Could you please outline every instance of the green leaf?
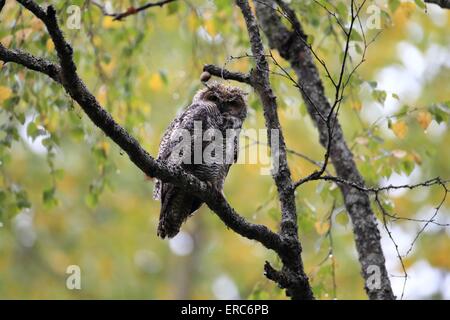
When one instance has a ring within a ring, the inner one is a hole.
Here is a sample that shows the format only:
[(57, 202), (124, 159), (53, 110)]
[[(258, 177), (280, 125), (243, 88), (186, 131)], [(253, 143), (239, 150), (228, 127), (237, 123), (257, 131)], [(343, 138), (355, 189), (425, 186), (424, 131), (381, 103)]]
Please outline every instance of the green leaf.
[(20, 100), (20, 97), (16, 96), (9, 98), (5, 101), (3, 101), (1, 107), (9, 111), (13, 111), (14, 109), (18, 104)]
[(25, 119), (25, 114), (22, 112), (18, 113), (16, 115), (17, 120), (21, 123), (20, 124), (24, 125), (23, 124), (25, 123), (26, 117)]
[(54, 187), (48, 189), (43, 191), (43, 201), (45, 206), (49, 207), (53, 207), (57, 205), (57, 200), (55, 197), (55, 191), (56, 191)]
[(73, 139), (77, 142), (81, 142), (84, 138), (84, 131), (83, 127), (79, 126), (76, 127), (71, 130), (71, 135)]
[(166, 86), (168, 83), (168, 81), (167, 72), (163, 70), (160, 70), (159, 72), (160, 76)]
[(402, 170), (405, 174), (409, 176), (411, 174), (414, 169), (415, 165), (413, 161), (406, 160), (402, 162)]
[(64, 170), (62, 169), (57, 169), (53, 171), (53, 174), (56, 179), (61, 180), (64, 176)]
[(178, 11), (179, 7), (179, 3), (177, 2), (172, 2), (167, 5), (168, 16), (169, 15), (175, 14)]
[(335, 217), (335, 221), (339, 224), (343, 226), (347, 226), (349, 222), (349, 218), (347, 212), (344, 210), (340, 211), (342, 212), (337, 213)]
[(46, 138), (41, 141), (42, 145), (48, 149), (49, 149), (54, 146), (55, 143), (54, 142), (52, 138), (54, 136), (51, 136)]
[(300, 227), (303, 232), (307, 233), (313, 231), (314, 229), (314, 224), (316, 220), (315, 217), (310, 210), (302, 210), (298, 215), (298, 222)]
[(357, 43), (355, 43), (355, 49), (358, 54), (363, 54), (363, 50), (361, 46)]
[(440, 103), (432, 106), (429, 110), (433, 117), (439, 124), (442, 122), (446, 122), (449, 120), (450, 116), (450, 103)]
[(387, 95), (386, 91), (382, 90), (373, 90), (372, 95), (372, 97), (376, 100), (381, 104), (384, 105)]
[(275, 221), (277, 221), (277, 219), (279, 219), (280, 214), (278, 210), (275, 208), (270, 208), (267, 213), (269, 217)]
[(27, 135), (33, 139), (35, 139), (36, 138), (38, 133), (38, 129), (35, 123), (34, 122), (30, 122), (27, 127)]
[(352, 41), (356, 41), (359, 42), (363, 41), (363, 39), (359, 33), (354, 30), (353, 30), (350, 36), (350, 40)]
[(4, 202), (6, 198), (6, 192), (2, 190), (0, 190), (0, 207), (2, 207)]
[(20, 190), (15, 192), (16, 202), (17, 207), (20, 209), (30, 208), (31, 206), (31, 204), (28, 199), (28, 195), (26, 191), (24, 190)]
[(85, 199), (85, 203), (86, 203), (88, 207), (93, 208), (97, 205), (98, 201), (98, 194), (94, 193), (88, 193)]
[(6, 131), (6, 136), (3, 142), (5, 143), (3, 144), (11, 148), (11, 143), (14, 141), (18, 141), (20, 138), (18, 131), (16, 126), (10, 125), (6, 128), (5, 133)]
[(39, 136), (44, 135), (46, 134), (45, 130), (38, 128), (38, 127), (35, 122), (30, 122), (27, 127), (27, 133), (28, 137), (32, 138), (33, 141), (35, 139)]
[(375, 89), (377, 86), (377, 82), (375, 81), (367, 81), (367, 82), (371, 87), (371, 88)]
[(93, 155), (98, 164), (101, 165), (105, 163), (107, 159), (107, 154), (105, 149), (99, 146), (97, 146), (93, 148)]
[(339, 2), (337, 6), (337, 12), (340, 18), (341, 16), (342, 20), (346, 20), (348, 17), (349, 16), (348, 11), (347, 5), (343, 2)]
[(400, 0), (389, 0), (389, 8), (392, 14), (393, 13), (396, 11), (400, 4)]
[(424, 0), (415, 0), (416, 5), (422, 9), (426, 9), (426, 6), (424, 2), (422, 1)]

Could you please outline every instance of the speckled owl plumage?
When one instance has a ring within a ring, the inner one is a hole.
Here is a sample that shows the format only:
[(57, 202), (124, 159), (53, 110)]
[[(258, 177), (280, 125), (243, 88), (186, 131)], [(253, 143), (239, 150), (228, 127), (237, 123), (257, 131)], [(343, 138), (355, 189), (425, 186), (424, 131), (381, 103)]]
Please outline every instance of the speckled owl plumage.
[[(180, 136), (174, 133), (181, 129), (187, 131), (194, 136), (194, 121), (201, 121), (203, 134), (208, 129), (220, 130), (225, 138), (226, 130), (235, 129), (238, 135), (247, 114), (247, 109), (244, 97), (245, 93), (239, 88), (215, 82), (209, 84), (203, 89), (198, 91), (194, 96), (192, 104), (173, 120), (163, 135), (159, 148), (158, 159), (165, 161), (170, 165), (178, 165), (201, 180), (222, 191), (225, 179), (231, 166), (231, 162), (224, 161), (220, 163), (210, 163), (206, 161), (196, 164), (192, 163), (186, 163), (179, 157), (174, 157), (173, 153), (180, 141)], [(167, 237), (172, 238), (178, 233), (183, 222), (199, 208), (203, 202), (188, 192), (172, 184), (157, 180), (155, 185), (154, 194), (155, 199), (161, 200), (161, 207), (159, 224), (157, 234), (163, 238)], [(236, 162), (239, 149), (239, 135), (233, 138), (232, 162)], [(204, 149), (207, 144), (203, 141), (202, 148)], [(194, 152), (193, 141), (190, 149)], [(226, 150), (222, 150), (225, 155)]]

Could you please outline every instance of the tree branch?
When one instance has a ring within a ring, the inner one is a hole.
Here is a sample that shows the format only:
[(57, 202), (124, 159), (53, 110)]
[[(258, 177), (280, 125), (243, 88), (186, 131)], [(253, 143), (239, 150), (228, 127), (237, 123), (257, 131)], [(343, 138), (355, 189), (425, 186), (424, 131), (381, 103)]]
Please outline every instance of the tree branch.
[(251, 81), (251, 77), (250, 74), (246, 74), (238, 72), (233, 72), (217, 66), (216, 65), (206, 64), (202, 70), (208, 72), (212, 75), (221, 78), (225, 80), (232, 80), (247, 84), (252, 85)]
[(0, 0), (0, 14), (5, 4), (6, 0)]
[[(256, 69), (251, 70), (248, 74), (230, 71), (214, 65), (205, 65), (203, 71), (207, 72), (214, 76), (227, 80), (232, 80), (252, 85), (262, 101), (268, 134), (268, 144), (272, 151), (272, 157), (278, 159), (279, 167), (272, 172), (277, 187), (282, 210), (281, 234), (294, 252), (286, 252), (287, 254), (280, 255), (284, 265), (282, 271), (276, 271), (267, 261), (264, 268), (266, 277), (275, 282), (281, 287), (286, 289), (288, 295), (295, 299), (312, 299), (313, 297), (309, 282), (304, 270), (301, 258), (301, 247), (298, 237), (298, 231), (294, 189), (291, 177), (290, 170), (287, 163), (287, 153), (291, 152), (286, 147), (278, 117), (276, 98), (272, 90), (269, 79), (269, 66), (256, 22), (247, 1), (235, 1), (240, 8), (246, 23), (253, 55), (244, 55), (256, 59)], [(271, 136), (273, 130), (277, 130), (279, 137), (276, 148), (271, 145), (272, 141)]]
[[(329, 155), (334, 166), (338, 177), (355, 183), (359, 185), (364, 185), (364, 181), (359, 172), (354, 161), (353, 156), (345, 141), (341, 127), (336, 117), (333, 126), (333, 135), (329, 140), (327, 124), (321, 119), (320, 114), (327, 115), (332, 111), (332, 107), (327, 99), (321, 79), (309, 47), (301, 37), (305, 35), (300, 22), (287, 4), (272, 0), (259, 0), (255, 2), (256, 12), (262, 28), (269, 40), (270, 47), (277, 49), (282, 57), (290, 62), (291, 66), (298, 78), (298, 82), (303, 90), (300, 90), (307, 106), (308, 111), (319, 131), (321, 144), (328, 149), (328, 141), (332, 142), (330, 146)], [(363, 191), (341, 184), (339, 186), (343, 195), (345, 204), (352, 221), (355, 240), (363, 275), (366, 282), (365, 289), (370, 299), (395, 299), (385, 265), (385, 260), (380, 241), (380, 234), (376, 223), (376, 219), (371, 207), (368, 195)], [(378, 266), (381, 274), (381, 286), (378, 288), (366, 286), (371, 275), (367, 269), (373, 265)], [(293, 26), (293, 30), (289, 30), (283, 23), (280, 17), (273, 8), (277, 3), (290, 10), (289, 20)]]
[(89, 0), (90, 2), (101, 9), (104, 15), (113, 17), (113, 20), (119, 20), (119, 21), (131, 15), (137, 14), (137, 13), (148, 9), (154, 7), (161, 7), (172, 2), (177, 1), (175, 0), (166, 0), (155, 2), (151, 2), (143, 5), (137, 8), (133, 7), (129, 7), (126, 11), (118, 13), (109, 13), (102, 4), (95, 0)]
[(108, 112), (103, 108), (78, 76), (72, 56), (73, 51), (71, 47), (66, 41), (58, 25), (54, 9), (51, 5), (45, 10), (33, 1), (29, 0), (16, 0), (38, 18), (43, 21), (54, 43), (59, 58), (60, 66), (42, 58), (38, 58), (19, 50), (8, 49), (0, 44), (0, 59), (6, 63), (13, 62), (32, 70), (40, 72), (47, 75), (62, 85), (69, 95), (76, 101), (94, 124), (98, 127), (120, 147), (126, 152), (132, 162), (145, 174), (172, 183), (189, 190), (204, 201), (230, 229), (245, 237), (259, 242), (269, 249), (279, 252), (285, 252), (286, 246), (279, 235), (269, 230), (266, 226), (250, 223), (237, 213), (228, 203), (222, 194), (194, 176), (185, 172), (179, 167), (170, 166), (151, 157), (141, 146), (138, 141), (116, 122)]
[[(251, 71), (251, 78), (250, 82), (259, 96), (263, 105), (265, 121), (268, 134), (269, 147), (271, 148), (272, 158), (278, 160), (278, 168), (272, 171), (273, 178), (277, 187), (281, 208), (281, 219), (280, 234), (285, 242), (291, 249), (284, 254), (280, 255), (283, 265), (283, 269), (277, 273), (278, 276), (270, 277), (270, 275), (276, 274), (266, 267), (266, 275), (271, 279), (277, 282), (281, 287), (286, 289), (288, 295), (295, 299), (313, 299), (313, 296), (309, 281), (304, 271), (301, 255), (302, 249), (298, 237), (298, 230), (294, 188), (292, 182), (290, 170), (287, 161), (287, 155), (285, 142), (278, 116), (276, 98), (271, 87), (269, 79), (269, 67), (264, 50), (257, 23), (247, 0), (235, 0), (242, 13), (245, 21), (253, 55), (256, 62), (256, 68)], [(278, 133), (279, 141), (272, 141), (271, 137), (274, 130)], [(273, 142), (278, 145), (272, 145)]]
[(21, 50), (12, 50), (6, 49), (0, 42), (0, 55), (1, 59), (5, 62), (11, 62), (19, 64), (26, 67), (28, 69), (39, 72), (45, 74), (57, 82), (61, 84), (60, 73), (60, 67), (56, 64), (42, 58), (36, 57), (28, 53)]

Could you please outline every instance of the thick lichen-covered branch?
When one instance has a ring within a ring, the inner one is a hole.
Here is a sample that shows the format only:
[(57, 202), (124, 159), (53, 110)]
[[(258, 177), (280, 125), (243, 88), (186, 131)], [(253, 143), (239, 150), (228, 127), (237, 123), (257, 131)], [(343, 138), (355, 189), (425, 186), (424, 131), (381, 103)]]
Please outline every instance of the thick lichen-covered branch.
[[(255, 4), (257, 15), (262, 28), (268, 39), (271, 48), (277, 49), (282, 57), (288, 61), (297, 76), (302, 95), (307, 105), (307, 109), (319, 132), (321, 144), (329, 150), (329, 157), (336, 171), (338, 177), (361, 186), (365, 185), (364, 181), (357, 168), (351, 152), (346, 143), (341, 126), (336, 118), (333, 128), (333, 134), (329, 138), (329, 128), (321, 116), (330, 114), (332, 107), (328, 100), (317, 68), (314, 61), (314, 57), (307, 42), (307, 37), (297, 17), (285, 2), (270, 0), (257, 0)], [(385, 264), (385, 260), (380, 241), (380, 235), (367, 192), (351, 187), (346, 184), (339, 184), (347, 210), (352, 220), (355, 239), (363, 276), (366, 281), (370, 278), (369, 267), (374, 265), (379, 268), (381, 276), (381, 283), (380, 287), (365, 286), (368, 296), (372, 299), (393, 299), (394, 297)], [(274, 8), (277, 4), (281, 5), (285, 10), (293, 29), (288, 29), (281, 19), (280, 15)]]
[[(278, 118), (276, 97), (272, 89), (269, 79), (269, 67), (256, 19), (251, 9), (247, 0), (237, 0), (236, 3), (244, 16), (253, 56), (256, 66), (250, 73), (250, 82), (258, 95), (262, 103), (268, 136), (269, 146), (272, 151), (272, 157), (278, 161), (278, 167), (272, 173), (273, 178), (277, 187), (281, 208), (281, 222), (280, 233), (285, 243), (289, 246), (290, 250), (284, 254), (280, 255), (283, 265), (282, 270), (275, 272), (273, 268), (265, 267), (266, 275), (287, 290), (287, 294), (295, 299), (314, 299), (307, 275), (305, 274), (301, 255), (302, 248), (298, 236), (297, 216), (295, 198), (295, 189), (292, 182), (291, 173), (288, 164), (286, 147), (281, 126)], [(278, 139), (276, 148), (270, 144), (272, 143), (271, 135), (274, 129), (278, 134)]]

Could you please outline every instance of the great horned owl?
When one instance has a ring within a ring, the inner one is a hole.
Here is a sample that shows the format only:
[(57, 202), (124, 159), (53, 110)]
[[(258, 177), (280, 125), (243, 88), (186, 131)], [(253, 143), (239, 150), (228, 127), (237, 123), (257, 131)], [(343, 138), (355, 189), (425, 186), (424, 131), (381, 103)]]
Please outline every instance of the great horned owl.
[[(239, 147), (238, 143), (240, 130), (247, 114), (247, 108), (244, 97), (245, 93), (239, 88), (225, 85), (214, 82), (195, 94), (192, 104), (173, 120), (163, 135), (159, 148), (158, 159), (163, 160), (170, 165), (179, 165), (185, 170), (222, 192), (225, 178), (232, 163), (237, 161)], [(161, 200), (161, 207), (159, 224), (157, 234), (162, 238), (173, 237), (178, 233), (182, 223), (202, 205), (202, 201), (185, 190), (174, 185), (157, 180), (154, 191), (154, 199)], [(213, 159), (207, 157), (209, 149)], [(218, 135), (224, 138), (222, 140), (218, 139)], [(210, 136), (213, 132), (214, 139)]]

